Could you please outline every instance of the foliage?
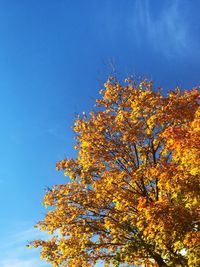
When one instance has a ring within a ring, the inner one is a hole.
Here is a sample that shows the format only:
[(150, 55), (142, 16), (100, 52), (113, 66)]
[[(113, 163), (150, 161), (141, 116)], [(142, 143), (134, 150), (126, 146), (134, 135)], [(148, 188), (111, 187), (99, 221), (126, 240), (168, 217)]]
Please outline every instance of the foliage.
[(200, 241), (198, 209), (199, 198), (200, 128), (200, 113), (198, 88), (183, 92), (178, 88), (163, 95), (161, 89), (153, 90), (152, 82), (145, 80), (138, 84), (128, 79), (123, 86), (115, 78), (110, 77), (101, 93), (103, 98), (97, 100), (98, 110), (78, 117), (74, 125), (74, 130), (76, 134), (76, 144), (75, 149), (79, 152), (76, 159), (65, 159), (57, 163), (57, 170), (64, 170), (66, 176), (70, 176), (71, 182), (61, 185), (57, 185), (48, 191), (44, 198), (44, 205), (51, 207), (43, 220), (35, 226), (54, 235), (49, 240), (35, 240), (30, 244), (35, 247), (41, 247), (41, 256), (55, 266), (83, 267), (94, 266), (98, 260), (103, 260), (107, 266), (124, 264), (122, 266), (200, 266), (200, 262), (198, 258)]

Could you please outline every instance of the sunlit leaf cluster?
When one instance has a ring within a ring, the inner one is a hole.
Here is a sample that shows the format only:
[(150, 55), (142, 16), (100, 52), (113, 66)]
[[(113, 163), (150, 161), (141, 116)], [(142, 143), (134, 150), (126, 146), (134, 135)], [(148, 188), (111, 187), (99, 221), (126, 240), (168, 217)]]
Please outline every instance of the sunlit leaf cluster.
[(44, 205), (50, 207), (44, 219), (35, 226), (54, 235), (46, 240), (38, 240), (31, 242), (32, 246), (41, 248), (41, 257), (50, 262), (54, 266), (85, 267), (94, 266), (99, 260), (103, 260), (106, 266), (175, 266), (185, 266), (196, 267), (200, 266), (199, 253), (200, 236), (199, 231), (199, 198), (200, 186), (199, 182), (200, 168), (200, 119), (199, 96), (198, 88), (182, 91), (178, 87), (164, 95), (161, 89), (154, 89), (151, 81), (143, 80), (138, 84), (128, 79), (123, 83), (119, 83), (115, 78), (110, 77), (101, 91), (101, 97), (97, 102), (97, 110), (78, 117), (73, 125), (76, 138), (77, 159), (67, 158), (57, 163), (57, 170), (63, 170), (65, 175), (70, 177), (70, 183), (55, 186), (47, 192), (44, 198)]

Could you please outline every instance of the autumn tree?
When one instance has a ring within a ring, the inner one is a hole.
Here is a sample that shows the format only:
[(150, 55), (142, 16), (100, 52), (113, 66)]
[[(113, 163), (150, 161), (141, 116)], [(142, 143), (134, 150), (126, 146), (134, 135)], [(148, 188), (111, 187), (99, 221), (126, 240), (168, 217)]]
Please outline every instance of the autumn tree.
[(46, 240), (35, 240), (30, 244), (35, 247), (41, 247), (41, 257), (52, 263), (53, 266), (84, 267), (94, 266), (99, 260), (103, 260), (106, 266), (136, 266), (200, 266), (200, 262), (198, 256), (200, 252), (199, 215), (198, 206), (199, 202), (200, 148), (200, 119), (199, 96), (198, 88), (182, 91), (178, 87), (164, 95), (160, 89), (154, 90), (151, 81), (144, 80), (138, 84), (131, 80), (120, 83), (114, 78), (110, 77), (100, 92), (102, 96), (97, 102), (98, 110), (78, 117), (75, 122), (74, 129), (76, 136), (77, 159), (67, 158), (57, 163), (57, 170), (64, 170), (64, 174), (71, 179), (69, 183), (55, 186), (47, 192), (44, 198), (44, 205), (50, 207), (44, 219), (35, 226), (54, 235)]

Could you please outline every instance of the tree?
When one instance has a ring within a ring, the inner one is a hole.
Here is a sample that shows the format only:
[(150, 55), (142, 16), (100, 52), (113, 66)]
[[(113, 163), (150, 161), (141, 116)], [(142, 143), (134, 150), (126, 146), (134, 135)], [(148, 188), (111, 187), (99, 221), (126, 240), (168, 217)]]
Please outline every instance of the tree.
[(48, 191), (44, 198), (44, 206), (51, 206), (44, 219), (35, 226), (53, 235), (50, 239), (33, 241), (31, 245), (35, 247), (41, 247), (41, 257), (50, 262), (55, 266), (83, 267), (94, 266), (98, 260), (104, 260), (105, 266), (125, 264), (122, 266), (199, 266), (200, 262), (198, 258), (200, 241), (198, 208), (199, 198), (200, 130), (200, 119), (199, 96), (198, 88), (182, 92), (179, 88), (169, 91), (167, 95), (163, 95), (160, 89), (154, 91), (152, 82), (145, 80), (137, 84), (131, 80), (126, 80), (124, 85), (120, 83), (111, 76), (101, 92), (102, 98), (97, 101), (97, 111), (84, 114), (76, 119), (74, 126), (76, 137), (76, 149), (78, 155), (76, 159), (68, 158), (57, 163), (57, 170), (64, 170), (65, 175), (70, 177), (71, 181), (67, 184), (57, 185)]

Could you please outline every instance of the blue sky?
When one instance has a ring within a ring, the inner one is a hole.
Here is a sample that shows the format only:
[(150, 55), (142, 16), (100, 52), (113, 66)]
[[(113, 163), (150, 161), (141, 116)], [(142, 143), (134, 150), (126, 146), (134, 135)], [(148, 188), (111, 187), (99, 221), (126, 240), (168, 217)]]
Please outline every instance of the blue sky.
[(99, 90), (112, 69), (110, 62), (114, 62), (119, 76), (123, 78), (131, 74), (150, 78), (154, 80), (156, 84), (166, 89), (171, 89), (178, 85), (184, 88), (190, 88), (200, 83), (200, 28), (199, 17), (200, 1), (181, 0), (167, 1), (129, 0), (124, 1), (116, 0), (72, 0), (0, 0), (0, 94), (1, 98), (0, 113), (1, 128), (0, 135), (1, 144), (0, 193), (0, 207), (1, 211), (0, 228), (1, 243), (0, 248), (0, 267), (6, 267), (10, 266), (17, 267), (50, 266), (40, 261), (38, 252), (27, 250), (25, 246), (27, 241), (40, 235), (33, 228), (34, 224), (43, 217), (45, 211), (41, 204), (46, 187), (58, 183), (63, 183), (68, 181), (62, 174), (55, 171), (55, 163), (66, 156), (74, 156), (73, 147), (73, 133), (71, 128), (75, 114), (92, 109)]

